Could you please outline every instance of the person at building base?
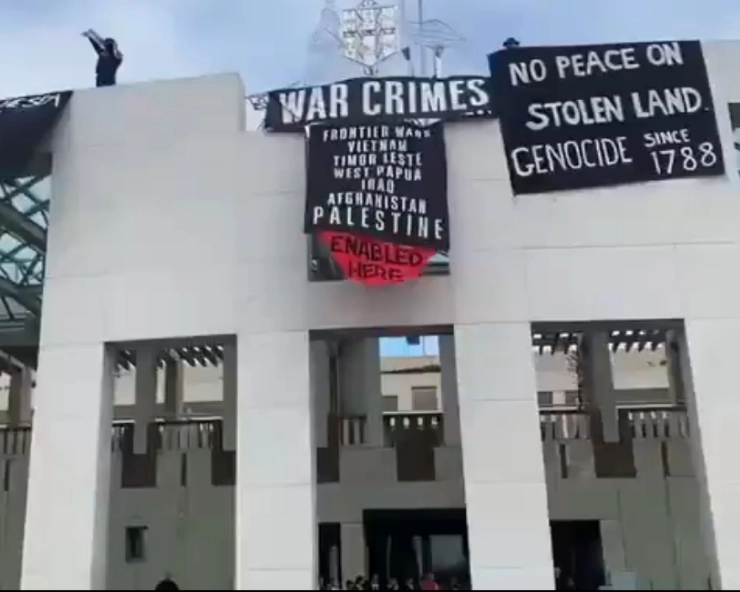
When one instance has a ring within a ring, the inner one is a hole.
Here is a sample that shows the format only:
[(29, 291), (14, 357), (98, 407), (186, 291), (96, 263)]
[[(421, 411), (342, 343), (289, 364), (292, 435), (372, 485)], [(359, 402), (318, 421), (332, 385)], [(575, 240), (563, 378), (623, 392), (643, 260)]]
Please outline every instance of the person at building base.
[(155, 586), (155, 590), (164, 590), (166, 591), (179, 590), (179, 586), (172, 580), (170, 575), (168, 574)]
[(123, 60), (123, 55), (120, 51), (114, 38), (103, 38), (91, 29), (89, 29), (81, 34), (88, 39), (96, 52), (98, 56), (96, 67), (96, 87), (112, 86), (116, 84), (116, 74)]

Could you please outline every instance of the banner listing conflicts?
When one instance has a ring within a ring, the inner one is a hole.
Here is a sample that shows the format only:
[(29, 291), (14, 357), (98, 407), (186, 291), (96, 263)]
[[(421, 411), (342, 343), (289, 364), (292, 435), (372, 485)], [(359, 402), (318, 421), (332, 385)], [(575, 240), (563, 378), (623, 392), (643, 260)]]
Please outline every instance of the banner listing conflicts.
[(449, 226), (446, 195), (446, 160), (443, 128), (441, 124), (422, 126), (412, 123), (383, 124), (348, 126), (317, 126), (311, 129), (309, 140), (309, 174), (305, 221), (305, 232), (317, 232), (349, 279), (368, 284), (396, 283), (418, 277), (431, 257), (438, 251), (449, 249)]

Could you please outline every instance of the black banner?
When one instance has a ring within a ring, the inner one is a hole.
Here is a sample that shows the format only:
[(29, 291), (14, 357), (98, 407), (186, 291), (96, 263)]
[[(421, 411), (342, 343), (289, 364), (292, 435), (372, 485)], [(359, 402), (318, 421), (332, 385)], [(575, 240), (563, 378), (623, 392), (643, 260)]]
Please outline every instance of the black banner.
[(449, 249), (449, 229), (447, 199), (446, 159), (443, 125), (422, 126), (407, 123), (345, 126), (330, 125), (311, 127), (308, 142), (308, 167), (307, 194), (304, 231), (309, 234), (318, 231), (343, 231), (376, 238), (391, 243), (443, 250)]
[(496, 108), (500, 121), (514, 193), (525, 194), (675, 178), (723, 175), (725, 170), (707, 74), (700, 42), (684, 41), (561, 47), (524, 47), (499, 51), (489, 56)]
[(470, 117), (490, 117), (490, 95), (488, 78), (479, 76), (457, 76), (440, 79), (403, 77), (351, 79), (322, 86), (276, 90), (269, 93), (265, 117), (265, 129), (277, 132), (300, 132), (310, 123), (354, 124), (376, 120), (431, 119), (452, 120)]
[(7, 174), (19, 173), (28, 165), (40, 145), (52, 130), (71, 96), (71, 90), (40, 95), (27, 96), (0, 100), (0, 172)]

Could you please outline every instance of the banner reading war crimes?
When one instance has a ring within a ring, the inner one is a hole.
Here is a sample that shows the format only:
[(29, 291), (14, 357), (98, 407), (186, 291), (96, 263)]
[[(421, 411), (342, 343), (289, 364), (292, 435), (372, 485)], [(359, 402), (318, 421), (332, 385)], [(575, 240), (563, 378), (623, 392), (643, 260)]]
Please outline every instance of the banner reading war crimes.
[(308, 175), (304, 230), (308, 234), (316, 233), (348, 278), (359, 283), (375, 285), (397, 283), (418, 277), (435, 252), (449, 249), (449, 228), (447, 198), (446, 159), (443, 125), (424, 126), (408, 123), (384, 123), (361, 126), (324, 125), (311, 127), (308, 140)]
[(54, 127), (71, 96), (71, 91), (64, 91), (45, 94), (4, 99), (0, 99), (0, 174), (15, 175), (22, 174), (25, 167), (27, 167), (39, 147)]
[(351, 79), (322, 86), (276, 90), (269, 93), (265, 117), (265, 129), (277, 132), (302, 132), (305, 126), (316, 123), (354, 124), (374, 119), (378, 120), (429, 119), (453, 120), (469, 117), (483, 117), (490, 116), (489, 78), (478, 76), (457, 76), (442, 79), (404, 77)]
[(677, 178), (723, 175), (725, 169), (702, 48), (698, 41), (686, 41), (559, 47), (526, 47), (500, 51), (488, 56), (497, 111), (499, 115), (513, 193), (524, 194)]

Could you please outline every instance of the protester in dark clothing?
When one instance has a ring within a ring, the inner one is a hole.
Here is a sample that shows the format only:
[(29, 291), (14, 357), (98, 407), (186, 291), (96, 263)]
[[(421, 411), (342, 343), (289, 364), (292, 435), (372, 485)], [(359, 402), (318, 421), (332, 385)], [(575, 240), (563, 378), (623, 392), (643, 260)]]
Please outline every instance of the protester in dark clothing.
[(510, 49), (515, 48), (520, 46), (520, 42), (515, 38), (511, 37), (509, 37), (502, 44), (505, 49)]
[(96, 68), (96, 87), (111, 86), (116, 85), (116, 77), (117, 71), (123, 60), (123, 55), (118, 48), (116, 41), (112, 38), (103, 38), (91, 29), (83, 32), (83, 36), (88, 39), (96, 52), (98, 56)]
[(179, 588), (175, 582), (168, 576), (167, 576), (156, 585), (155, 590), (163, 590), (168, 591), (179, 590)]

